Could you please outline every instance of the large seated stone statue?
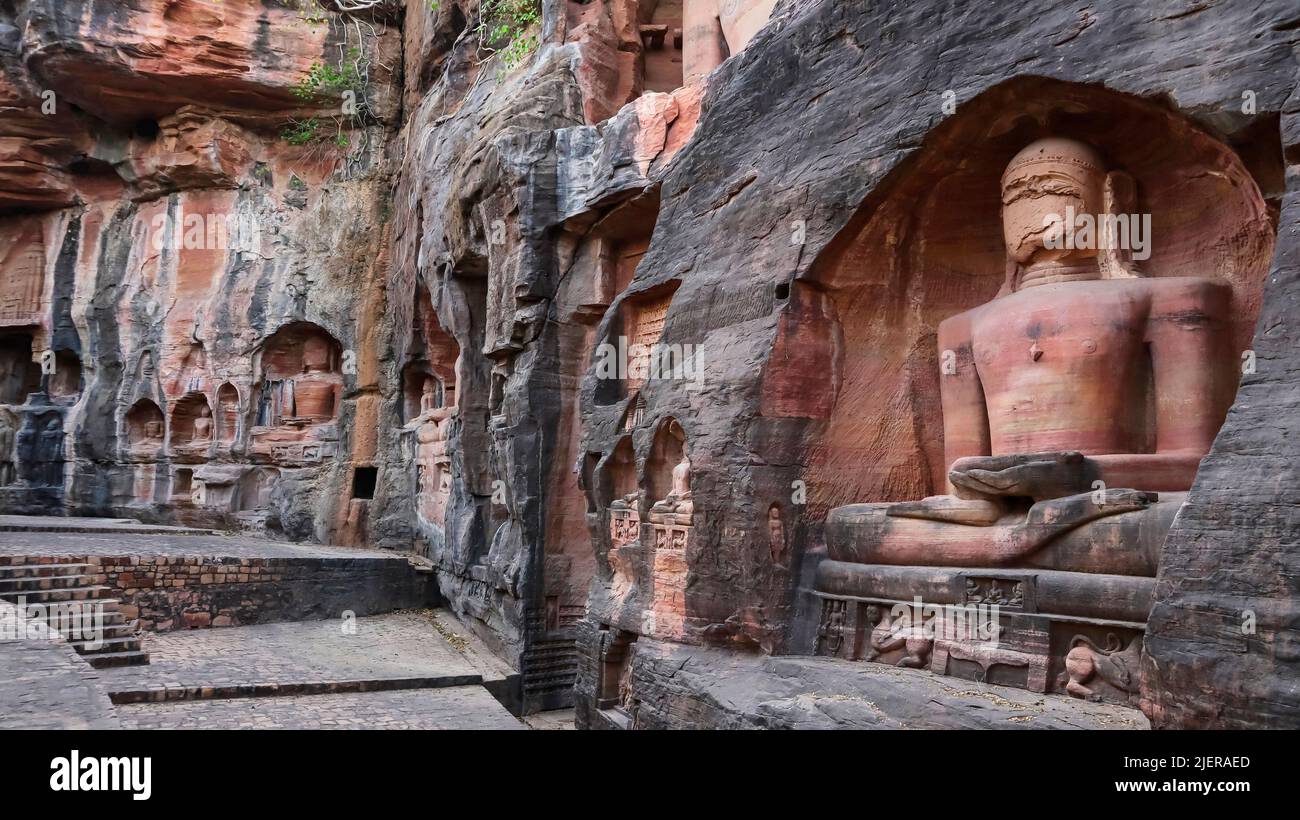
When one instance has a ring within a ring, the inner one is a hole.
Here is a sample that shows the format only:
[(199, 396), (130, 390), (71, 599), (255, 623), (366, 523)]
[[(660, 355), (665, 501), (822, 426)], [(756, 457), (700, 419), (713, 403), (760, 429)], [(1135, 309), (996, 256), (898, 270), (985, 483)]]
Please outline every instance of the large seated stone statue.
[[(818, 592), (882, 602), (908, 600), (915, 594), (939, 604), (971, 602), (970, 590), (1017, 590), (1024, 602), (1024, 584), (1037, 585), (1034, 626), (1046, 630), (1054, 617), (1125, 627), (1143, 623), (1165, 534), (1234, 397), (1237, 377), (1228, 329), (1230, 287), (1198, 276), (1143, 278), (1116, 240), (1115, 219), (1132, 207), (1133, 183), (1123, 172), (1108, 172), (1098, 152), (1079, 142), (1051, 137), (1031, 144), (1013, 157), (1002, 178), (1003, 232), (1009, 258), (1007, 284), (993, 301), (941, 322), (938, 334), (948, 494), (905, 503), (851, 505), (831, 510), (825, 528), (829, 559), (819, 569)], [(1102, 226), (1092, 242), (1063, 242), (1067, 218), (1090, 214)]]
[(685, 0), (683, 11), (684, 44), (683, 49), (683, 67), (685, 84), (691, 85), (697, 82), (729, 57), (739, 53), (768, 21), (777, 0)]

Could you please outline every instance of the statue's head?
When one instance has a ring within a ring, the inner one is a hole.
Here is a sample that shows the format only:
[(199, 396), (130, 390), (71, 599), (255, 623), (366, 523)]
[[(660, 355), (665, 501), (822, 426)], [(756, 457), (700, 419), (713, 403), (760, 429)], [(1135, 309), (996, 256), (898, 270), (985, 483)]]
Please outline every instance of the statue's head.
[(1097, 248), (1071, 249), (1050, 247), (1053, 237), (1061, 239), (1068, 213), (1100, 215), (1104, 210), (1104, 192), (1107, 174), (1104, 160), (1090, 145), (1071, 139), (1050, 137), (1032, 142), (1013, 157), (1002, 176), (1002, 215), (1004, 239), (1010, 259), (1019, 266), (1025, 267), (1038, 262), (1054, 262), (1062, 264), (1082, 264), (1098, 255)]
[(303, 343), (303, 368), (305, 372), (323, 372), (329, 369), (331, 359), (329, 342), (318, 336), (309, 336)]

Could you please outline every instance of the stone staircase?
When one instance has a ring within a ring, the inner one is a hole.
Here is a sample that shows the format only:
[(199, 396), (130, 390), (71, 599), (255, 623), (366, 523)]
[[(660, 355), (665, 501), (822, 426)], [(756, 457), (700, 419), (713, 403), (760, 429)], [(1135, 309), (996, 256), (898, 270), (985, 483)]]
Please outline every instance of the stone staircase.
[[(142, 649), (136, 621), (128, 621), (120, 609), (120, 601), (108, 596), (112, 588), (98, 584), (98, 567), (72, 558), (0, 557), (0, 600), (13, 604), (25, 604), (31, 618), (42, 622), (65, 637), (70, 645), (95, 668), (103, 668), (147, 664), (150, 658)], [(98, 636), (86, 632), (96, 627), (103, 628)]]

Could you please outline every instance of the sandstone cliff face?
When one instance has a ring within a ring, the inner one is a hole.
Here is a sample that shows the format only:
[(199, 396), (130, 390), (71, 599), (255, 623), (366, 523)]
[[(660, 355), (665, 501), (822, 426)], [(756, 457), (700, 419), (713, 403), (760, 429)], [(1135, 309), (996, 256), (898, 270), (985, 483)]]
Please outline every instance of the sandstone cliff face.
[[(618, 530), (601, 533), (578, 688), (580, 721), (593, 726), (635, 717), (638, 698), (656, 699), (654, 687), (637, 694), (637, 637), (812, 652), (818, 613), (799, 596), (821, 555), (820, 524), (830, 507), (851, 502), (904, 500), (943, 491), (934, 334), (938, 320), (993, 297), (1002, 279), (995, 177), (1035, 128), (1052, 128), (1054, 107), (1064, 104), (1065, 123), (1105, 140), (1156, 187), (1195, 184), (1185, 169), (1241, 163), (1229, 188), (1207, 197), (1223, 215), (1237, 192), (1252, 189), (1234, 226), (1189, 230), (1159, 265), (1238, 280), (1238, 345), (1280, 352), (1294, 217), (1284, 194), (1295, 152), (1285, 114), (1295, 82), (1294, 23), (1282, 4), (1177, 15), (1134, 3), (1085, 12), (1042, 6), (956, 11), (939, 3), (868, 9), (851, 4), (779, 3), (773, 20), (742, 54), (713, 74), (694, 137), (663, 175), (657, 228), (624, 299), (678, 280), (660, 340), (701, 344), (709, 362), (701, 391), (681, 382), (650, 383), (639, 391), (641, 425), (626, 426), (627, 405), (604, 405), (595, 384), (584, 383), (585, 449), (602, 452), (607, 480), (617, 486), (619, 441), (629, 438), (625, 460), (652, 473), (657, 429), (670, 416), (686, 429), (695, 523), (674, 568), (626, 547)], [(1259, 416), (1243, 415), (1249, 380), (1166, 547), (1147, 646), (1147, 705), (1159, 725), (1182, 725), (1189, 703), (1208, 711), (1202, 725), (1249, 722), (1249, 698), (1227, 693), (1249, 678), (1270, 703), (1269, 717), (1295, 719), (1285, 697), (1296, 671), (1273, 650), (1294, 638), (1282, 612), (1294, 597), (1288, 530), (1276, 512), (1291, 505), (1286, 471), (1225, 454), (1286, 437), (1288, 389), (1254, 388)], [(1256, 607), (1260, 613), (1256, 635), (1242, 639), (1240, 613)], [(1174, 147), (1207, 140), (1213, 151), (1197, 161)], [(1254, 509), (1223, 524), (1228, 495)], [(1274, 386), (1289, 378), (1280, 364), (1265, 379)], [(1221, 670), (1210, 684), (1193, 683), (1210, 667)], [(1154, 136), (1170, 128), (1185, 130), (1185, 139)], [(1164, 60), (1172, 53), (1196, 53), (1196, 61)], [(1255, 556), (1244, 565), (1231, 559), (1234, 549)], [(979, 189), (995, 193), (992, 202), (970, 199)]]
[[(1143, 703), (1156, 725), (1241, 725), (1264, 719), (1295, 721), (1295, 572), (1289, 451), (1294, 369), (1286, 365), (1297, 269), (1296, 20), (1286, 2), (1186, 10), (1134, 2), (1081, 11), (1044, 3), (1007, 9), (924, 2), (893, 6), (808, 0), (543, 0), (526, 57), (512, 64), (478, 36), (478, 0), (389, 2), (355, 15), (326, 4), (251, 0), (0, 0), (0, 446), (0, 497), (6, 509), (200, 522), (297, 538), (415, 550), (433, 561), (446, 602), (521, 671), (528, 708), (577, 701), (581, 724), (600, 725), (613, 704), (630, 724), (662, 675), (637, 672), (635, 641), (702, 644), (742, 653), (811, 653), (819, 614), (807, 596), (829, 508), (852, 502), (906, 500), (940, 491), (944, 470), (934, 331), (940, 320), (992, 298), (1002, 279), (995, 178), (1028, 136), (1065, 123), (1132, 167), (1173, 241), (1151, 262), (1160, 276), (1203, 265), (1235, 286), (1236, 339), (1257, 362), (1166, 544), (1147, 643)], [(676, 370), (651, 379), (640, 347), (669, 350)], [(1248, 609), (1259, 630), (1239, 631)]]
[[(390, 185), (385, 168), (388, 125), (397, 114), (400, 33), (382, 21), (310, 20), (282, 4), (23, 2), (4, 9), (4, 68), (14, 110), (2, 127), (19, 150), (0, 169), (8, 230), (18, 241), (5, 252), (5, 338), (12, 355), (7, 417), (18, 433), (18, 461), (46, 465), (3, 490), (10, 508), (203, 520), (303, 538), (334, 539), (346, 528), (353, 463), (370, 464), (363, 431), (374, 428), (378, 345), (384, 337), (383, 280)], [(342, 54), (361, 63), (366, 77), (358, 117), (331, 139), (294, 143), (283, 136), (290, 123), (327, 116), (334, 102), (298, 91), (314, 65), (335, 65)], [(266, 407), (286, 377), (279, 357), (300, 350), (309, 335), (329, 347), (322, 374), (297, 395), (304, 408), (313, 382), (329, 382), (334, 393), (310, 420), (286, 424), (294, 410)]]

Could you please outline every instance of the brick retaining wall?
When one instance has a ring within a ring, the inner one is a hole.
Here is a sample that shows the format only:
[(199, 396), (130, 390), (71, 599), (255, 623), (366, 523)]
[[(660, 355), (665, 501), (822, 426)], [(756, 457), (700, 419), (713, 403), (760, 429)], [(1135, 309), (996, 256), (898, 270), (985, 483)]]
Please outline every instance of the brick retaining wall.
[(178, 556), (91, 556), (76, 560), (98, 566), (98, 583), (109, 586), (129, 618), (139, 618), (141, 629), (158, 632), (182, 628), (198, 628), (337, 618), (349, 611), (358, 616), (437, 604), (437, 591), (429, 575), (418, 572), (403, 558), (257, 558)]

